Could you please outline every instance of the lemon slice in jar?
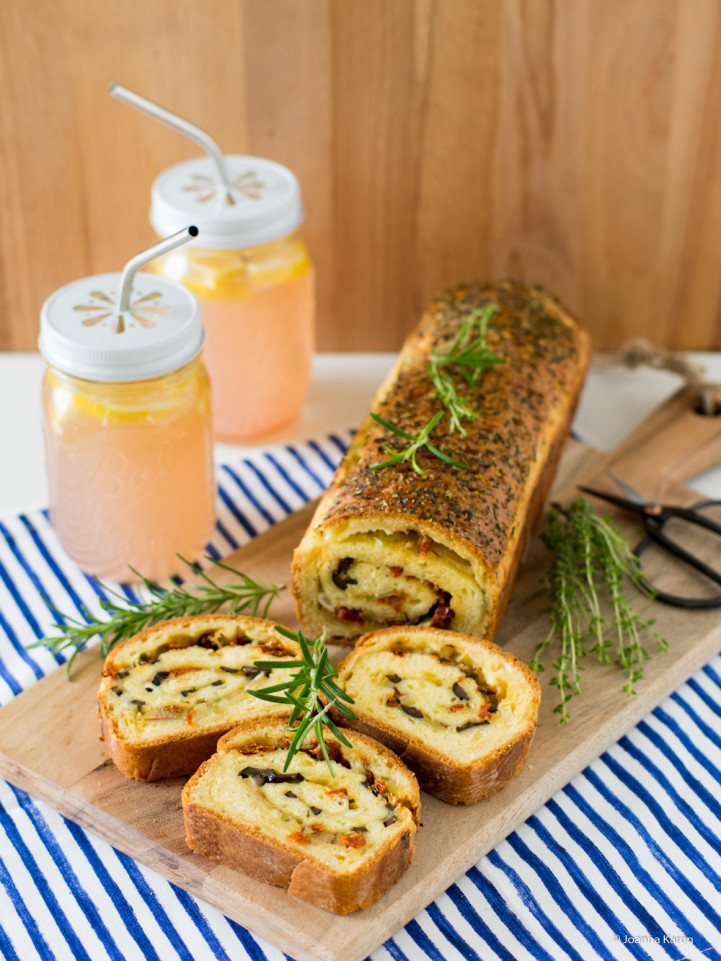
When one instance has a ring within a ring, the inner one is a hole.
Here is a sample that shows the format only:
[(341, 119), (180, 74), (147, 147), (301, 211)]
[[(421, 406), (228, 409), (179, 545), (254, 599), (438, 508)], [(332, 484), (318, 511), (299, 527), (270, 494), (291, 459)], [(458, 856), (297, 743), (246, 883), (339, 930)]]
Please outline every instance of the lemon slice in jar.
[(190, 262), (190, 268), (183, 281), (199, 298), (233, 300), (245, 300), (257, 294), (266, 288), (283, 284), (305, 274), (311, 265), (305, 245), (296, 240), (284, 242), (281, 246), (276, 242), (255, 249), (242, 257), (239, 265), (237, 252), (233, 251), (231, 258), (226, 251), (216, 251), (214, 257), (204, 257), (202, 262)]
[[(107, 423), (135, 423), (151, 418), (156, 418), (178, 413), (178, 409), (188, 405), (184, 395), (186, 389), (187, 379), (173, 386), (166, 386), (157, 403), (149, 405), (145, 396), (145, 402), (136, 407), (114, 404), (111, 394), (113, 385), (108, 385), (105, 389), (108, 393), (106, 400), (101, 397), (103, 388), (95, 389), (94, 396), (74, 391), (55, 377), (51, 370), (47, 372), (47, 385), (53, 393), (53, 400), (50, 406), (52, 424), (59, 428), (65, 428), (75, 419), (83, 417)], [(138, 382), (139, 398), (147, 389), (142, 386), (144, 382)]]

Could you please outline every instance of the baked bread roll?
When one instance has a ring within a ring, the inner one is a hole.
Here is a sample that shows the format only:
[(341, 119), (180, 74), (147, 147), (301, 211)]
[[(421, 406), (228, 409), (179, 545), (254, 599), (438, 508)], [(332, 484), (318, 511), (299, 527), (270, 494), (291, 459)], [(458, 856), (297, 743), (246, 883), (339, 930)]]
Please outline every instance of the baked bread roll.
[(288, 889), (289, 893), (338, 914), (346, 914), (374, 903), (404, 874), (414, 856), (414, 837), (420, 820), (420, 800), (416, 778), (390, 751), (363, 734), (351, 733), (352, 750), (327, 733), (324, 738), (336, 773), (332, 777), (315, 739), (309, 736), (283, 773), (290, 736), (283, 720), (245, 722), (219, 740), (217, 753), (200, 767), (184, 788), (182, 797), (187, 843), (192, 850), (259, 880)]
[(342, 724), (370, 735), (390, 747), (415, 773), (422, 789), (446, 802), (470, 804), (497, 792), (522, 770), (536, 729), (541, 690), (535, 674), (521, 661), (489, 641), (454, 632), (419, 627), (387, 628), (365, 636), (338, 667), (338, 682), (354, 699), (353, 708), (358, 720), (343, 719)]
[(496, 305), (487, 334), (487, 347), (506, 362), (482, 372), (474, 388), (459, 373), (453, 378), (460, 396), (478, 417), (461, 422), (468, 434), (448, 433), (449, 418), (445, 415), (431, 437), (441, 451), (469, 468), (454, 467), (421, 450), (417, 459), (426, 475), (417, 474), (408, 461), (378, 470), (372, 466), (389, 459), (385, 448), (401, 451), (409, 444), (367, 416), (320, 503), (293, 560), (293, 590), (302, 630), (315, 636), (325, 629), (336, 642), (348, 642), (378, 627), (409, 624), (426, 625), (490, 637), (504, 609), (530, 531), (547, 495), (570, 425), (587, 366), (590, 342), (578, 323), (542, 287), (506, 282), (457, 288), (434, 302), (405, 344), (398, 361), (373, 401), (372, 412), (416, 437), (442, 407), (427, 369), (432, 354), (447, 352), (464, 320), (480, 307)]
[[(286, 714), (286, 708), (253, 697), (248, 691), (283, 682), (292, 676), (292, 669), (282, 667), (283, 661), (300, 657), (298, 645), (275, 632), (273, 621), (252, 617), (211, 614), (170, 619), (150, 627), (112, 649), (106, 660), (98, 696), (102, 733), (114, 763), (123, 774), (146, 782), (190, 774), (215, 751), (218, 738), (243, 719)], [(278, 658), (278, 669), (264, 670), (254, 667), (254, 661)]]

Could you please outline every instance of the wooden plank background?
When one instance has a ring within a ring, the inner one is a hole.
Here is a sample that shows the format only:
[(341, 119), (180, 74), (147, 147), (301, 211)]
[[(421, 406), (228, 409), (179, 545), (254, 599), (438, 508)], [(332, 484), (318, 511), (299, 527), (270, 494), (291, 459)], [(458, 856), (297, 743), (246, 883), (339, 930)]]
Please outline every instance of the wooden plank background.
[(395, 349), (429, 297), (442, 286), (474, 277), (511, 275), (548, 284), (589, 324), (598, 348), (614, 348), (632, 334), (677, 348), (721, 349), (721, 4), (716, 0), (125, 0), (4, 0), (0, 7), (0, 349), (35, 349), (40, 303), (59, 285), (88, 273), (116, 269), (153, 237), (147, 222), (150, 185), (158, 170), (198, 152), (192, 144), (108, 97), (107, 84), (116, 80), (209, 129), (228, 152), (252, 152), (288, 164), (301, 178), (308, 215), (305, 232), (318, 269), (318, 344), (321, 349)]

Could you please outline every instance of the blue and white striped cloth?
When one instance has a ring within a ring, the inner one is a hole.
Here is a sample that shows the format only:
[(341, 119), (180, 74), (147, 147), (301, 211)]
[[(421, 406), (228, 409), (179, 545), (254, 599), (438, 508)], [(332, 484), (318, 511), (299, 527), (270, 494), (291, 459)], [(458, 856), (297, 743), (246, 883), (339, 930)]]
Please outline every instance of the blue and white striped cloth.
[[(372, 955), (372, 961), (432, 961), (554, 959), (721, 959), (721, 658), (716, 658), (568, 785), (452, 887)], [(42, 959), (193, 961), (204, 959), (275, 961), (287, 956), (221, 914), (14, 787), (0, 781), (0, 956), (15, 961)], [(25, 645), (48, 632), (53, 618), (40, 596), (45, 593), (62, 611), (77, 612), (81, 602), (97, 610), (98, 587), (66, 558), (44, 512), (33, 512), (0, 522), (0, 703), (4, 703), (58, 666), (45, 649), (26, 650)], [(219, 520), (208, 552), (223, 557), (320, 493), (329, 481), (351, 434), (271, 450), (218, 468)]]

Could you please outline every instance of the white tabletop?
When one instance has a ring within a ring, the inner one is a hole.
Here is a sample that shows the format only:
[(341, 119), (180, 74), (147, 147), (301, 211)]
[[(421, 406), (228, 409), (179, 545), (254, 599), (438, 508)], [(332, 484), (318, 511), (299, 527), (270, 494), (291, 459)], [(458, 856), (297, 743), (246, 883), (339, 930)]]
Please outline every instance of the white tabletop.
[[(34, 507), (46, 507), (48, 495), (41, 424), (40, 387), (45, 365), (37, 353), (0, 353), (0, 408), (3, 412), (0, 448), (3, 452), (3, 468), (0, 472), (0, 514), (5, 515)], [(290, 427), (245, 445), (216, 444), (216, 457), (220, 462), (240, 453), (357, 426), (396, 355), (388, 353), (344, 354), (324, 353), (315, 356), (313, 382), (300, 419)], [(668, 373), (642, 369), (632, 371), (611, 363), (603, 357), (594, 361), (580, 403), (575, 428), (584, 441), (600, 449), (610, 450), (648, 416), (655, 406), (671, 395), (681, 384), (680, 378)], [(693, 353), (690, 358), (706, 365), (708, 379), (721, 381), (721, 353)], [(695, 488), (706, 496), (721, 496), (721, 467), (694, 483)]]

